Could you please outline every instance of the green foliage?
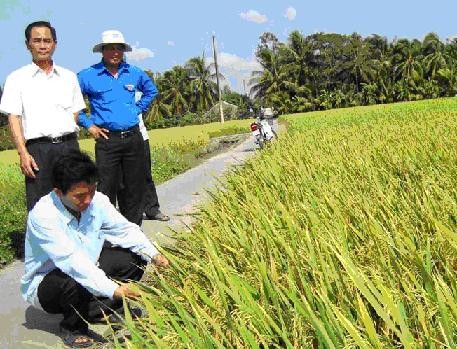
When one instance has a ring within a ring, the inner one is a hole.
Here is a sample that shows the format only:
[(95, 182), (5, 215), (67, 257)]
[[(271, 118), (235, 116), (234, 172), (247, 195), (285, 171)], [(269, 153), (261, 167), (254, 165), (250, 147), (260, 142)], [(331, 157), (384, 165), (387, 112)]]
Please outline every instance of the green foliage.
[(14, 237), (23, 233), (25, 229), (25, 223), (26, 213), (25, 202), (24, 179), (18, 168), (14, 166), (5, 166), (0, 169), (0, 266), (10, 262), (17, 253), (13, 246), (17, 248), (22, 247), (15, 244)]
[(287, 113), (330, 109), (335, 108), (437, 98), (455, 95), (457, 86), (454, 72), (457, 62), (457, 41), (449, 40), (443, 44), (435, 33), (428, 33), (422, 41), (402, 38), (391, 42), (377, 34), (364, 38), (356, 33), (345, 35), (333, 33), (317, 33), (306, 36), (297, 31), (292, 31), (285, 43), (281, 42), (270, 32), (261, 36), (256, 55), (262, 69), (252, 73), (250, 94), (262, 104), (271, 105), (281, 113)]
[(129, 324), (136, 336), (126, 340), (125, 347), (200, 348), (434, 348), (456, 347), (457, 306), (456, 265), (457, 245), (455, 234), (457, 227), (457, 136), (456, 99), (344, 109), (286, 116), (290, 132), (273, 143), (244, 166), (229, 173), (210, 204), (203, 206), (191, 233), (179, 235), (178, 248), (166, 252), (172, 266), (161, 275), (151, 269), (147, 283), (140, 285), (144, 292), (141, 301), (149, 312), (149, 317)]
[(14, 149), (15, 146), (10, 133), (9, 128), (8, 126), (0, 126), (0, 151), (10, 149)]
[[(222, 136), (246, 133), (247, 131), (247, 128), (241, 125), (233, 125), (233, 126), (222, 128), (218, 130), (213, 131), (209, 131), (208, 135), (209, 135), (210, 138), (218, 137)], [(251, 129), (248, 129), (249, 133)]]

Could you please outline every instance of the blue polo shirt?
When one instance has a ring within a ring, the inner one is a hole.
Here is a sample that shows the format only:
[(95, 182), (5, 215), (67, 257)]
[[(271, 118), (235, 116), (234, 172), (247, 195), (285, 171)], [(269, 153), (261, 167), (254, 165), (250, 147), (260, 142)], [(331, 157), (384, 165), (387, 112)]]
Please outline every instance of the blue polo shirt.
[[(116, 78), (107, 70), (102, 60), (101, 62), (79, 72), (78, 77), (79, 82), (82, 93), (88, 97), (90, 104), (91, 114), (87, 115), (84, 111), (80, 111), (78, 124), (86, 129), (95, 124), (100, 127), (105, 128), (111, 131), (119, 131), (126, 130), (137, 125), (139, 122), (138, 115), (146, 111), (153, 100), (157, 96), (158, 91), (155, 85), (147, 74), (139, 68), (122, 62), (119, 67), (118, 74)], [(142, 91), (142, 96), (136, 103), (134, 94), (139, 91)]]

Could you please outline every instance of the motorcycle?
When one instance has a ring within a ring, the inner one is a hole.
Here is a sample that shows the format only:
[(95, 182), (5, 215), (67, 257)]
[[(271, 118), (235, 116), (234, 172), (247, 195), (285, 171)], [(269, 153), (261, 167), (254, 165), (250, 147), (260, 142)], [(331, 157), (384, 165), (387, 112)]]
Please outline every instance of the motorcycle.
[(275, 131), (273, 130), (272, 126), (269, 121), (264, 118), (260, 116), (250, 125), (252, 134), (255, 138), (255, 142), (260, 148), (264, 147), (266, 143), (270, 141), (277, 136)]

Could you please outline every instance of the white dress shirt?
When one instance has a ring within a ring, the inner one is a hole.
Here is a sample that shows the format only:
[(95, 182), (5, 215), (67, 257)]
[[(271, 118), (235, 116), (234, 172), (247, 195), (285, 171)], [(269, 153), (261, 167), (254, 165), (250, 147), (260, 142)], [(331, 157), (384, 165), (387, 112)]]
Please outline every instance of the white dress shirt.
[(86, 108), (76, 75), (72, 72), (54, 64), (53, 69), (49, 75), (35, 64), (31, 63), (11, 73), (6, 80), (0, 106), (0, 110), (9, 114), (21, 116), (24, 135), (25, 140), (37, 138), (44, 136), (55, 137), (78, 131), (78, 127), (72, 114)]
[(142, 135), (144, 141), (149, 140), (149, 137), (148, 132), (145, 126), (143, 119), (142, 114), (140, 114), (138, 115), (139, 121), (139, 128)]
[(24, 299), (36, 307), (41, 308), (38, 297), (38, 287), (47, 273), (57, 268), (71, 277), (94, 295), (112, 298), (114, 292), (118, 285), (106, 276), (105, 272), (96, 265), (106, 239), (115, 246), (120, 246), (140, 255), (144, 259), (149, 262), (158, 252), (155, 247), (136, 224), (130, 222), (117, 211), (104, 194), (96, 192), (92, 201), (86, 210), (82, 212), (79, 222), (63, 205), (60, 199), (55, 193), (51, 193), (42, 197), (30, 212), (28, 217), (25, 244), (25, 273), (21, 280), (21, 292)]

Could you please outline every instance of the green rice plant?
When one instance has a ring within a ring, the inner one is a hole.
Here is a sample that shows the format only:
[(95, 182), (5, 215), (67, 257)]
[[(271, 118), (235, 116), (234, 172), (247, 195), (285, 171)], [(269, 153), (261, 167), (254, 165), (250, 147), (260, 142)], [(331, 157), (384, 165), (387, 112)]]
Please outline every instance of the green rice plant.
[(8, 166), (0, 168), (0, 255), (0, 266), (9, 263), (18, 253), (17, 249), (21, 248), (22, 239), (19, 238), (25, 227), (25, 204), (24, 179), (18, 168), (14, 166)]
[(453, 99), (345, 109), (286, 116), (290, 131), (240, 168), (234, 170), (220, 182), (220, 190), (213, 192), (211, 203), (202, 207), (191, 233), (181, 235), (176, 251), (164, 251), (171, 261), (171, 268), (161, 275), (155, 272), (147, 276), (148, 283), (143, 285), (143, 306), (154, 311), (154, 318), (135, 325), (137, 337), (134, 342), (127, 340), (126, 347), (141, 348), (145, 343), (159, 347), (188, 348), (436, 348), (456, 347), (457, 337), (457, 285), (455, 276), (457, 268), (457, 166), (457, 101)]

